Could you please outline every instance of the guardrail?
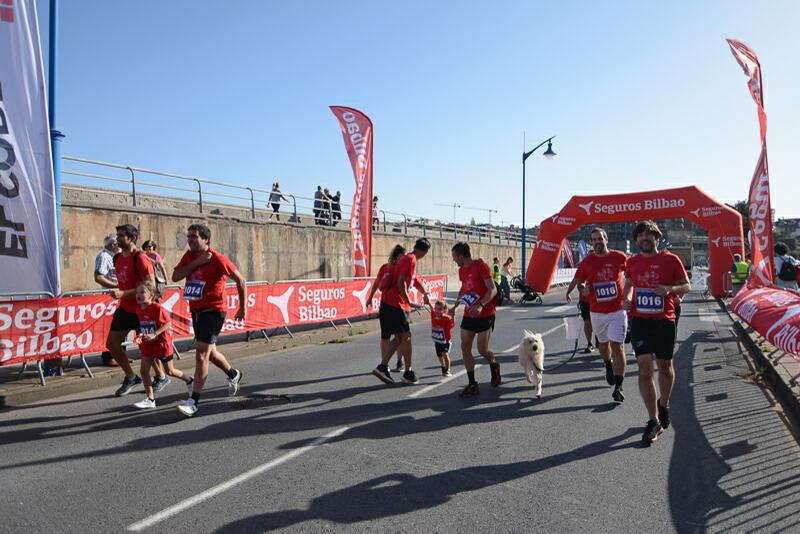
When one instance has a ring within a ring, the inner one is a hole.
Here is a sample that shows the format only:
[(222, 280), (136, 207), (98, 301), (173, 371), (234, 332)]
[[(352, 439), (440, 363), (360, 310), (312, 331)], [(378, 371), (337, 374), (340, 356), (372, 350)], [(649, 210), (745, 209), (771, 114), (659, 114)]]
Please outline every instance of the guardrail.
[[(264, 221), (272, 219), (271, 190), (126, 165), (64, 155), (62, 174), (96, 181), (107, 187), (112, 184), (117, 184), (114, 190), (124, 193), (132, 207), (141, 207), (148, 203), (169, 202), (181, 209), (204, 214), (214, 214), (237, 209), (251, 219)], [(373, 230), (408, 235), (448, 237), (478, 242), (516, 244), (521, 240), (520, 232), (486, 225), (466, 225), (450, 223), (417, 215), (380, 209), (373, 216)], [(340, 225), (349, 226), (352, 204), (338, 202), (338, 211), (333, 204), (308, 196), (281, 192), (280, 209), (285, 207), (291, 214), (287, 222), (291, 224), (301, 224), (304, 219), (311, 223), (332, 227)], [(80, 188), (78, 184), (63, 183), (65, 188)], [(185, 195), (179, 196), (164, 194), (171, 192)], [(529, 240), (535, 241), (535, 237), (529, 235)]]

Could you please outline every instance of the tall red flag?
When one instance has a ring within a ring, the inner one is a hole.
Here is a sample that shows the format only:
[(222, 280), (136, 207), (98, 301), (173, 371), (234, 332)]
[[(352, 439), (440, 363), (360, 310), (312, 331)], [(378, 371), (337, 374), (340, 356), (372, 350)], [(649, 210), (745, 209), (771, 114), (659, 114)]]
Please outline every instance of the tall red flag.
[(762, 149), (758, 163), (750, 185), (748, 202), (750, 233), (750, 248), (752, 261), (754, 268), (747, 282), (749, 287), (773, 286), (774, 276), (774, 249), (772, 227), (770, 192), (766, 141), (767, 121), (764, 109), (763, 89), (760, 64), (754, 51), (744, 43), (733, 39), (727, 39), (733, 55), (748, 77), (748, 88), (757, 106), (759, 120)]
[(575, 268), (573, 253), (572, 252), (571, 245), (570, 241), (565, 239), (563, 248), (565, 256), (570, 268)]
[(350, 222), (352, 249), (353, 275), (358, 277), (371, 275), (371, 258), (373, 175), (373, 124), (365, 114), (353, 108), (334, 106), (329, 107), (339, 121), (346, 149), (353, 169), (356, 185)]

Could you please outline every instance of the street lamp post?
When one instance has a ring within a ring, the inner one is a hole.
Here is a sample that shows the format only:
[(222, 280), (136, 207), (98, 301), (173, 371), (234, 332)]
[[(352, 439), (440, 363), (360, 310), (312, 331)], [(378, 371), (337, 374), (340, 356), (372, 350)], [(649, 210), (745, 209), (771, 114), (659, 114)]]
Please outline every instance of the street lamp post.
[(526, 235), (525, 212), (525, 162), (534, 152), (546, 143), (549, 145), (543, 154), (547, 159), (551, 159), (557, 155), (552, 149), (552, 140), (556, 136), (552, 136), (539, 144), (531, 150), (526, 152), (523, 146), (522, 163), (523, 169), (522, 192), (522, 237), (521, 246), (522, 256), (521, 260), (522, 268), (521, 272), (523, 279), (525, 278), (526, 266)]

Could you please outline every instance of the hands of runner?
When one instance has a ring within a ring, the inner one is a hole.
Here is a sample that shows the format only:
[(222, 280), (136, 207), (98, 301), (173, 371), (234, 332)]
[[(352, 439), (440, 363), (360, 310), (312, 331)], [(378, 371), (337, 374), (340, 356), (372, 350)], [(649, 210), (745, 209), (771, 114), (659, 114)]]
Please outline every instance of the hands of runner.
[(244, 306), (240, 306), (235, 315), (235, 320), (238, 321), (245, 321), (246, 311)]
[(138, 342), (140, 345), (142, 341), (146, 342), (155, 341), (157, 337), (158, 336), (156, 336), (152, 334), (140, 334)]
[(624, 299), (623, 304), (623, 309), (626, 311), (630, 311), (632, 308), (632, 301), (627, 299)]
[(472, 317), (475, 317), (480, 314), (483, 309), (483, 306), (480, 301), (478, 301), (472, 306), (467, 310), (468, 315)]
[(572, 303), (572, 298), (570, 293), (567, 293), (566, 296), (566, 302), (570, 304)]
[(213, 256), (211, 252), (207, 251), (206, 252), (202, 254), (195, 259), (195, 263), (199, 266), (207, 263), (211, 261), (212, 257)]
[(656, 295), (665, 296), (672, 292), (673, 288), (672, 286), (664, 285), (658, 285), (654, 288), (654, 292)]
[(120, 289), (116, 289), (110, 294), (116, 299), (121, 299), (124, 295), (124, 291)]

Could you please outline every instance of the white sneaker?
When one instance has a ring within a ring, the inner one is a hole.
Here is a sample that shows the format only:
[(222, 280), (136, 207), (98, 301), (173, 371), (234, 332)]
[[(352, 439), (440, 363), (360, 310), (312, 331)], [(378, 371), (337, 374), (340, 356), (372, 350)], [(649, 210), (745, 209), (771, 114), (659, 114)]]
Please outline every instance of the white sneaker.
[(154, 399), (152, 400), (146, 397), (145, 398), (145, 399), (134, 404), (134, 408), (135, 407), (139, 409), (149, 409), (154, 408), (156, 407), (156, 403)]
[(194, 399), (190, 398), (185, 401), (177, 406), (177, 411), (186, 417), (192, 417), (198, 410), (197, 406)]
[(238, 393), (239, 389), (239, 385), (241, 381), (243, 375), (241, 371), (236, 370), (236, 377), (228, 379), (228, 396), (234, 396)]

